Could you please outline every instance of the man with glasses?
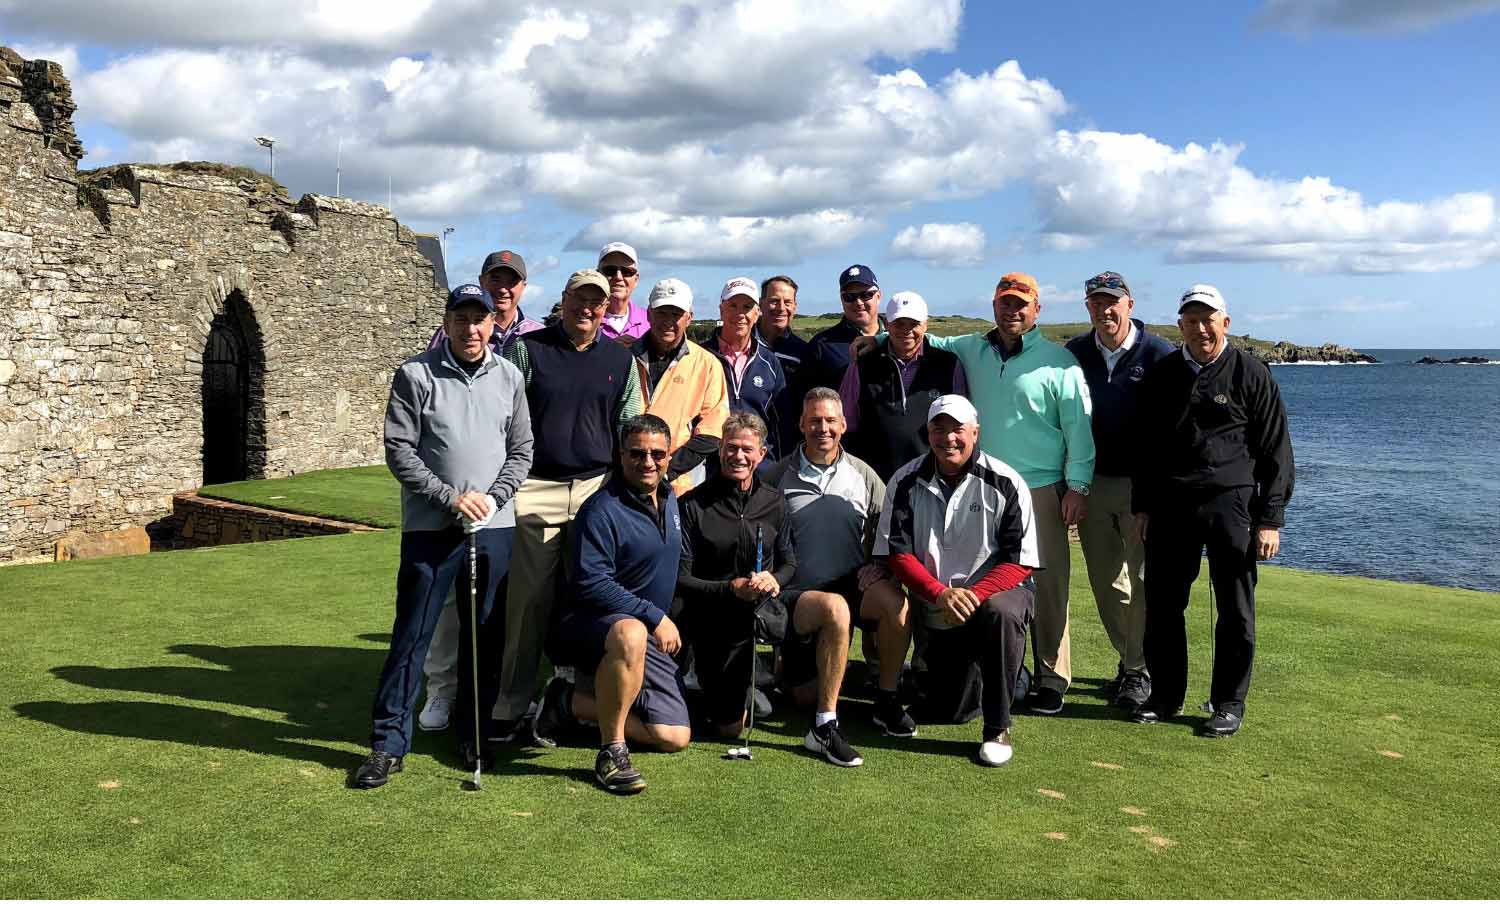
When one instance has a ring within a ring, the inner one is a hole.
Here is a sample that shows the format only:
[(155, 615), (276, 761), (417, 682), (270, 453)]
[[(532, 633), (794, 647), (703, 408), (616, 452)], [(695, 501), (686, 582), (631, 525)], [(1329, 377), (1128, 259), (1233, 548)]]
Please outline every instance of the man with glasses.
[(639, 280), (638, 258), (634, 247), (622, 242), (611, 242), (601, 249), (598, 262), (598, 270), (609, 282), (608, 308), (601, 321), (600, 330), (605, 338), (630, 342), (645, 334), (651, 328), (646, 311), (630, 302), (631, 296)]
[(633, 794), (646, 789), (645, 779), (630, 760), (629, 742), (672, 753), (688, 747), (691, 731), (683, 680), (674, 659), (683, 641), (670, 614), (682, 545), (678, 501), (665, 480), (671, 438), (665, 421), (647, 413), (624, 423), (616, 473), (579, 511), (569, 558), (569, 589), (548, 650), (558, 661), (576, 667), (577, 683), (556, 676), (549, 684), (532, 730), (538, 743), (554, 747), (563, 731), (583, 720), (597, 722), (601, 746), (595, 762), (595, 780), (613, 794)]
[(876, 337), (882, 333), (878, 315), (881, 299), (881, 293), (876, 276), (870, 268), (862, 265), (853, 265), (842, 271), (838, 279), (843, 316), (839, 323), (818, 333), (810, 343), (813, 361), (811, 381), (810, 385), (820, 385), (838, 391), (850, 362), (849, 345), (858, 337)]
[(544, 329), (527, 334), (509, 348), (505, 358), (515, 364), (524, 377), (535, 440), (534, 460), (529, 476), (516, 495), (517, 526), (512, 579), (507, 597), (505, 653), (496, 718), (496, 738), (508, 741), (515, 736), (535, 694), (538, 670), (555, 594), (559, 566), (571, 534), (570, 526), (584, 502), (601, 486), (616, 456), (616, 436), (621, 425), (644, 410), (637, 365), (629, 350), (615, 342), (599, 341), (600, 324), (607, 307), (610, 284), (600, 271), (586, 268), (571, 275), (562, 294), (560, 321)]
[[(489, 338), (490, 349), (498, 356), (521, 335), (543, 328), (543, 324), (525, 317), (520, 306), (527, 284), (526, 262), (518, 252), (503, 250), (489, 254), (483, 262), (479, 284), (490, 296), (495, 306), (494, 329)], [(459, 620), (453, 602), (457, 596), (451, 592), (435, 629), (423, 668), (426, 681), (426, 702), (417, 719), (417, 726), (425, 731), (441, 731), (447, 728), (457, 689), (457, 669), (459, 642)], [(427, 347), (429, 351), (440, 349), (449, 341), (445, 326), (440, 324)], [(514, 523), (513, 502), (508, 502), (502, 518)], [(503, 596), (506, 588), (502, 586), (499, 592)]]
[(1166, 339), (1147, 333), (1144, 322), (1131, 318), (1134, 302), (1124, 277), (1109, 270), (1085, 281), (1085, 304), (1094, 329), (1069, 341), (1066, 346), (1081, 365), (1093, 401), (1092, 426), (1096, 457), (1087, 513), (1077, 526), (1087, 571), (1101, 621), (1119, 658), (1112, 693), (1115, 705), (1129, 712), (1143, 705), (1151, 692), (1143, 647), (1145, 629), (1144, 548), (1136, 536), (1130, 503), (1131, 485), (1130, 474), (1136, 450), (1143, 439), (1136, 407), (1142, 378), (1151, 366), (1175, 350)]

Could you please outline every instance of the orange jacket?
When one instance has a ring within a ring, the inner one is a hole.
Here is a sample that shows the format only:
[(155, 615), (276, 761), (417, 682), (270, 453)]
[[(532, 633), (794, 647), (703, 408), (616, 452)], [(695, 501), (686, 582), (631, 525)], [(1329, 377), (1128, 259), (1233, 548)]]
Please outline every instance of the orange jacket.
[[(694, 435), (721, 437), (724, 423), (729, 414), (728, 392), (723, 368), (716, 357), (691, 340), (684, 340), (673, 360), (655, 387), (651, 387), (645, 357), (647, 339), (643, 336), (635, 346), (642, 388), (646, 396), (646, 412), (662, 418), (671, 430), (670, 450), (674, 453)], [(671, 483), (675, 492), (684, 493), (694, 485), (689, 472)]]

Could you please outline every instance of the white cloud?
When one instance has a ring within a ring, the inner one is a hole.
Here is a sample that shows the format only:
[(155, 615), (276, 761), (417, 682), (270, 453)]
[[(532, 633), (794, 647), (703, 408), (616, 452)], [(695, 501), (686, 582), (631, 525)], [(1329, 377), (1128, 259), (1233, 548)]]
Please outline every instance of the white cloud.
[(72, 44), (38, 43), (34, 44), (22, 42), (10, 45), (12, 49), (25, 60), (48, 60), (59, 64), (70, 79), (82, 71), (76, 45)]
[(964, 222), (960, 223), (929, 223), (919, 226), (908, 226), (896, 234), (890, 245), (889, 254), (895, 258), (921, 261), (944, 267), (973, 267), (982, 263), (986, 246), (986, 236), (982, 227), (975, 223)]
[(1238, 320), (1253, 323), (1269, 323), (1355, 317), (1397, 313), (1414, 310), (1417, 306), (1411, 301), (1375, 300), (1360, 298), (1349, 298), (1325, 304), (1294, 305), (1271, 310), (1252, 310), (1237, 315), (1232, 307), (1230, 313)]
[(734, 266), (754, 264), (773, 265), (795, 264), (812, 255), (840, 248), (861, 234), (873, 228), (875, 224), (844, 210), (825, 210), (782, 218), (678, 216), (651, 209), (611, 215), (585, 228), (568, 243), (567, 250), (592, 250), (610, 241), (624, 241), (633, 245), (646, 261), (665, 263)]
[(1416, 3), (1406, 0), (1268, 0), (1257, 15), (1258, 24), (1293, 32), (1304, 33), (1321, 30), (1390, 33), (1422, 30), (1444, 23), (1500, 10), (1500, 0), (1426, 0)]

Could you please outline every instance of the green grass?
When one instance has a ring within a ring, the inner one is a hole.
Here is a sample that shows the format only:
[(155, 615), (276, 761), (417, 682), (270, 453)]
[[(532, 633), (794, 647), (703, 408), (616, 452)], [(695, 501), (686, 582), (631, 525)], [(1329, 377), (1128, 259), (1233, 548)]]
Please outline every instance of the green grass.
[[(1261, 585), (1258, 663), (1244, 732), (1227, 742), (1193, 737), (1191, 722), (1149, 727), (1119, 723), (1094, 690), (1115, 664), (1075, 561), (1073, 636), (1077, 681), (1064, 717), (1019, 717), (1016, 760), (996, 771), (971, 764), (979, 726), (926, 726), (913, 742), (885, 740), (867, 729), (868, 703), (853, 697), (842, 708), (867, 765), (841, 771), (800, 751), (805, 716), (780, 713), (757, 729), (754, 763), (722, 761), (723, 742), (697, 742), (684, 754), (639, 756), (651, 788), (637, 799), (613, 799), (591, 785), (592, 749), (515, 750), (477, 795), (458, 790), (464, 775), (442, 739), (422, 734), (403, 774), (375, 793), (345, 790), (345, 777), (365, 750), (370, 699), (389, 630), (399, 535), (388, 532), (0, 569), (0, 603), (7, 616), (1, 675), (0, 897), (749, 897), (1481, 897), (1500, 887), (1500, 854), (1492, 811), (1500, 738), (1493, 716), (1500, 673), (1500, 595), (1265, 569)], [(331, 474), (309, 504), (344, 517), (378, 508), (364, 471), (350, 471), (350, 500), (337, 501)], [(1207, 694), (1206, 590), (1191, 609), (1193, 702)], [(262, 485), (286, 496), (295, 482), (317, 488), (316, 474)]]
[(400, 528), (400, 489), (384, 465), (307, 472), (279, 480), (252, 480), (206, 486), (198, 491), (203, 496), (283, 511), (329, 518), (388, 528)]

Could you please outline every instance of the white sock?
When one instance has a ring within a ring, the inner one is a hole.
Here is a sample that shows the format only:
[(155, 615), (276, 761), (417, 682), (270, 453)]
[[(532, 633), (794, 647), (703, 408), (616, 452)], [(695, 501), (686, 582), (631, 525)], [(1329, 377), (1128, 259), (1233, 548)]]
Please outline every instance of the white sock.
[(837, 716), (836, 712), (819, 712), (815, 714), (815, 727), (821, 727), (826, 724), (837, 720)]

